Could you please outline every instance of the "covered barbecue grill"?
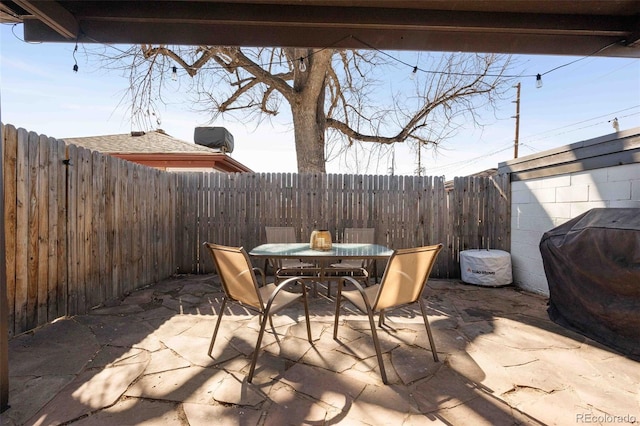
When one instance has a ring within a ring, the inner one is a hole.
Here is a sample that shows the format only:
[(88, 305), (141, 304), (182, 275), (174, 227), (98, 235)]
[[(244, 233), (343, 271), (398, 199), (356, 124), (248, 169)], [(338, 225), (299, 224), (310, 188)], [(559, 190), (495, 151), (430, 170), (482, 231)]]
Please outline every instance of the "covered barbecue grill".
[(548, 313), (553, 321), (613, 348), (635, 359), (640, 359), (640, 208), (600, 208), (591, 210), (545, 233), (539, 243), (550, 294)]

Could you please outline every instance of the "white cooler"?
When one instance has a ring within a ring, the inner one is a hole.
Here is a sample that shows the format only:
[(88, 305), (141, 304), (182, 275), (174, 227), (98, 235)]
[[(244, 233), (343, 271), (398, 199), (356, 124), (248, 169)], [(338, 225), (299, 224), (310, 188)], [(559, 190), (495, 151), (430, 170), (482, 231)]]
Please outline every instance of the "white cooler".
[(473, 249), (460, 252), (460, 263), (462, 280), (466, 283), (484, 286), (489, 286), (493, 287), (507, 285), (512, 283), (512, 273), (510, 253), (502, 250), (495, 250)]

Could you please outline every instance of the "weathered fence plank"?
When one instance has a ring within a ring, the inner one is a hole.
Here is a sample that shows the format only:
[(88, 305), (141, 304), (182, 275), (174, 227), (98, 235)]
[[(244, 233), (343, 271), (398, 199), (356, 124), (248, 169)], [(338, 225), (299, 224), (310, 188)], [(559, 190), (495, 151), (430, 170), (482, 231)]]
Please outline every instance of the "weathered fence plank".
[(15, 244), (16, 249), (15, 256), (15, 289), (14, 293), (15, 301), (15, 328), (16, 334), (27, 329), (27, 301), (28, 297), (27, 290), (29, 276), (28, 255), (29, 225), (29, 191), (28, 168), (28, 132), (24, 129), (18, 129), (17, 136), (16, 179), (16, 221)]
[(17, 176), (16, 172), (18, 151), (17, 153), (18, 139), (17, 130), (14, 126), (8, 125), (2, 125), (2, 129), (4, 140), (4, 165), (3, 169), (4, 175), (5, 236), (5, 258), (8, 314), (8, 328), (9, 336), (13, 336), (15, 332), (15, 326), (16, 312), (15, 308), (16, 300), (16, 262), (17, 202)]

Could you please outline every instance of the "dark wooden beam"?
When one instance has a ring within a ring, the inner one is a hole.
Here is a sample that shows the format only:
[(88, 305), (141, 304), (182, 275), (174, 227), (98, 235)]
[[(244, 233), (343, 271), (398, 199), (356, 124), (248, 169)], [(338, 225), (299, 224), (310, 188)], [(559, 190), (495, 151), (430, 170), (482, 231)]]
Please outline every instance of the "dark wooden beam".
[(66, 40), (73, 40), (77, 38), (79, 30), (79, 26), (74, 16), (67, 10), (61, 6), (55, 1), (40, 1), (14, 0), (15, 3), (33, 15), (37, 19), (42, 22)]
[[(72, 32), (72, 22), (78, 21), (81, 42), (258, 46), (326, 47), (394, 49), (403, 50), (488, 52), (532, 54), (591, 55), (630, 57), (640, 57), (638, 0), (568, 2), (560, 0), (547, 2), (453, 0), (448, 2), (426, 1), (265, 1), (221, 0), (142, 2), (122, 1), (68, 1), (48, 2), (20, 0), (19, 4), (33, 12), (33, 16), (25, 16), (25, 40), (30, 41), (68, 41)], [(54, 11), (45, 11), (43, 4), (51, 4)], [(58, 22), (57, 15), (68, 20)]]
[[(624, 46), (622, 36), (551, 35), (522, 33), (518, 34), (397, 29), (389, 30), (336, 28), (330, 29), (309, 26), (297, 28), (271, 26), (268, 30), (248, 25), (221, 24), (215, 25), (193, 24), (187, 26), (183, 24), (165, 24), (160, 27), (151, 23), (135, 23), (135, 31), (130, 31), (133, 24), (122, 22), (83, 22), (83, 32), (78, 41), (85, 43), (110, 43), (139, 44), (143, 43), (197, 45), (201, 44), (239, 46), (313, 47), (318, 48), (328, 47), (362, 49), (436, 51), (486, 52), (517, 54), (547, 54), (584, 56), (589, 55), (620, 57), (640, 57), (640, 47)], [(42, 24), (37, 22), (26, 22), (24, 36), (26, 41), (41, 41), (60, 42), (65, 40)]]

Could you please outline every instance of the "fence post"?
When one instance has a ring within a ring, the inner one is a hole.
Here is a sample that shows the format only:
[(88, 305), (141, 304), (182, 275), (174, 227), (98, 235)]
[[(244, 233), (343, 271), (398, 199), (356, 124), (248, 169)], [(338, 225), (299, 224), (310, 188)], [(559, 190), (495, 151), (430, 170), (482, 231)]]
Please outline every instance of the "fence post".
[[(0, 413), (5, 411), (8, 407), (9, 394), (8, 371), (8, 316), (6, 266), (5, 260), (2, 260), (0, 267)], [(5, 248), (5, 219), (4, 196), (4, 136), (5, 126), (1, 124), (0, 133), (0, 253), (6, 253)]]

